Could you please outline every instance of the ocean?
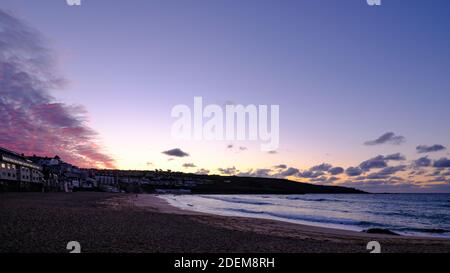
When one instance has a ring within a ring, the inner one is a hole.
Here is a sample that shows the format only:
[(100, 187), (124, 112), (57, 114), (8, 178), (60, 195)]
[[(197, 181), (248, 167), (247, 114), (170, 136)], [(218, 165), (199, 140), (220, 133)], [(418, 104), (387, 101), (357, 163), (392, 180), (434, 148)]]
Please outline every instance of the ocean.
[(239, 216), (270, 219), (294, 223), (348, 230), (360, 231), (372, 228), (384, 228), (403, 235), (442, 237), (450, 237), (450, 194), (308, 194), (304, 195), (158, 195), (172, 205), (183, 209), (227, 216)]

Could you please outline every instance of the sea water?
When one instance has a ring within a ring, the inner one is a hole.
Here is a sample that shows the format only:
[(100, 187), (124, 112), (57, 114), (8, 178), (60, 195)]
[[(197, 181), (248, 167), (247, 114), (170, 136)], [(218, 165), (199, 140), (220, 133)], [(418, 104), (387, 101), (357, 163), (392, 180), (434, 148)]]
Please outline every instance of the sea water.
[(159, 195), (172, 205), (184, 209), (227, 216), (239, 216), (270, 219), (295, 223), (357, 231), (373, 228), (379, 228), (388, 229), (394, 232), (405, 235), (444, 237), (450, 237), (450, 194), (307, 194), (305, 195)]

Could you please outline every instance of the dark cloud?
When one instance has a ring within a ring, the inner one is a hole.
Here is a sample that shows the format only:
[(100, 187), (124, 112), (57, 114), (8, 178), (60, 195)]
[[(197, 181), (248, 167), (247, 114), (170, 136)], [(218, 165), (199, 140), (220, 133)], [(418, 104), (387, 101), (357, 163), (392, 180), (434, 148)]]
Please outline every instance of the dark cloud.
[(438, 169), (438, 170), (433, 171), (433, 172), (426, 175), (426, 176), (431, 177), (437, 176), (441, 176), (441, 170)]
[(407, 167), (406, 165), (400, 165), (396, 166), (390, 166), (385, 168), (378, 172), (378, 174), (385, 175), (392, 175), (397, 173), (398, 172), (405, 171)]
[(405, 182), (406, 180), (404, 178), (397, 176), (391, 176), (388, 180), (391, 182)]
[(240, 151), (244, 151), (247, 150), (247, 147), (241, 146), (239, 148)]
[(441, 159), (435, 161), (433, 165), (434, 167), (439, 168), (450, 168), (450, 159), (445, 158), (441, 158)]
[(238, 171), (234, 166), (230, 168), (218, 168), (218, 170), (221, 174), (230, 175), (235, 175), (239, 172)]
[(389, 177), (389, 175), (384, 175), (377, 172), (376, 173), (368, 174), (367, 176), (359, 177), (358, 180), (373, 180), (388, 179)]
[(322, 163), (322, 164), (315, 166), (311, 167), (310, 170), (311, 171), (323, 171), (325, 172), (331, 169), (332, 167), (332, 165), (326, 163)]
[(196, 173), (194, 174), (203, 175), (207, 175), (211, 172), (207, 169), (203, 169), (202, 167), (202, 169), (198, 169)]
[(345, 172), (346, 172), (347, 175), (353, 177), (353, 176), (357, 176), (361, 175), (363, 171), (360, 168), (356, 167), (351, 167), (347, 168)]
[(271, 176), (270, 173), (272, 170), (270, 169), (265, 169), (263, 168), (261, 169), (256, 169), (253, 175), (253, 176), (260, 177), (269, 177)]
[(391, 161), (401, 161), (406, 160), (406, 157), (403, 155), (399, 153), (395, 153), (395, 154), (388, 155), (383, 158), (387, 161), (393, 160)]
[(267, 152), (270, 154), (277, 154), (277, 151), (274, 150), (272, 151)]
[(248, 177), (254, 176), (254, 173), (253, 169), (250, 169), (246, 171), (241, 171), (236, 174), (237, 176)]
[(329, 184), (339, 180), (339, 178), (337, 177), (332, 176), (332, 177), (321, 176), (319, 177), (310, 179), (310, 182), (314, 182), (324, 184)]
[(345, 170), (341, 167), (334, 167), (330, 169), (329, 168), (328, 172), (333, 175), (338, 175), (343, 173), (344, 171)]
[(442, 145), (438, 144), (437, 144), (430, 146), (424, 145), (420, 145), (416, 147), (416, 151), (419, 153), (425, 153), (436, 152), (446, 150), (446, 147)]
[(370, 171), (371, 169), (375, 169), (384, 168), (388, 166), (388, 162), (391, 161), (402, 161), (406, 159), (404, 156), (399, 153), (395, 153), (397, 154), (393, 154), (385, 156), (380, 155), (365, 161), (360, 164), (359, 167), (364, 171)]
[(174, 148), (176, 149), (166, 150), (168, 151), (164, 151), (161, 153), (168, 155), (168, 156), (181, 157), (185, 157), (189, 156), (189, 154), (185, 152), (178, 148)]
[(281, 177), (285, 177), (297, 175), (299, 173), (299, 169), (291, 167), (289, 167), (289, 168), (279, 173), (280, 178)]
[(434, 179), (427, 181), (430, 182), (447, 182), (447, 179), (443, 176), (437, 176), (439, 177), (435, 177)]
[(323, 183), (327, 182), (328, 178), (325, 176), (321, 176), (319, 177), (310, 179), (310, 182), (316, 182)]
[(327, 182), (331, 182), (330, 183), (340, 180), (340, 178), (334, 176), (330, 176), (332, 177), (329, 177)]
[(412, 171), (408, 174), (412, 177), (414, 177), (416, 175), (422, 175), (426, 174), (427, 171), (425, 170), (416, 170)]
[(98, 141), (96, 132), (86, 125), (86, 112), (82, 107), (68, 105), (56, 101), (50, 92), (64, 88), (66, 82), (59, 74), (55, 65), (55, 55), (46, 45), (44, 38), (36, 31), (12, 15), (0, 10), (0, 141), (1, 145), (9, 149), (27, 154), (36, 154), (50, 156), (57, 154), (66, 161), (81, 167), (115, 168), (114, 160), (108, 155), (102, 152), (102, 148)]
[(427, 167), (431, 166), (432, 161), (427, 157), (422, 157), (418, 159), (413, 162), (413, 165), (416, 167)]
[(405, 137), (396, 135), (392, 132), (387, 132), (378, 138), (374, 140), (368, 141), (367, 140), (364, 144), (369, 146), (385, 144), (390, 144), (399, 145), (406, 141)]
[(317, 178), (324, 175), (326, 173), (322, 171), (316, 171), (316, 172), (308, 170), (308, 171), (299, 172), (297, 175), (297, 177), (304, 178), (309, 178), (309, 179), (313, 178)]
[(387, 163), (384, 157), (385, 156), (378, 156), (365, 161), (360, 164), (359, 166), (362, 170), (367, 171), (368, 171), (375, 168), (383, 168), (387, 167)]
[(276, 169), (286, 169), (287, 167), (288, 166), (284, 164), (280, 164), (273, 167)]
[(184, 163), (182, 166), (185, 168), (194, 168), (197, 166), (193, 163)]
[(232, 144), (228, 144), (230, 145), (227, 145), (227, 149), (232, 149), (234, 146)]

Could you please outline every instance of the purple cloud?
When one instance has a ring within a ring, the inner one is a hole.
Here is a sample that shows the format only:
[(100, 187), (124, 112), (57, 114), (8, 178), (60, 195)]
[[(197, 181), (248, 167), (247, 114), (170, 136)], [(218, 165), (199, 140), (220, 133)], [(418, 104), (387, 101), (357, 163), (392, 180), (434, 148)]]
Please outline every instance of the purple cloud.
[(436, 144), (434, 145), (429, 146), (425, 145), (420, 145), (416, 147), (416, 151), (419, 153), (425, 153), (436, 152), (446, 150), (446, 147), (442, 145), (438, 144)]
[(201, 168), (203, 169), (198, 169), (196, 173), (194, 174), (201, 175), (207, 175), (211, 172), (207, 169), (205, 169)]
[(351, 167), (347, 168), (345, 172), (346, 172), (347, 175), (353, 177), (353, 176), (357, 176), (361, 175), (363, 171), (360, 168), (356, 167)]
[(345, 170), (341, 167), (335, 167), (328, 170), (328, 171), (330, 174), (335, 175), (342, 174), (344, 171)]
[(322, 163), (322, 164), (315, 166), (311, 167), (310, 170), (311, 171), (327, 171), (331, 169), (332, 167), (332, 165), (326, 163)]
[(371, 146), (385, 144), (390, 144), (399, 145), (405, 142), (406, 141), (405, 137), (397, 135), (396, 135), (392, 132), (387, 132), (375, 140), (367, 141), (363, 144)]
[(450, 159), (445, 158), (441, 158), (441, 159), (435, 161), (433, 165), (434, 167), (439, 168), (450, 168)]
[(26, 154), (36, 154), (53, 157), (56, 153), (66, 161), (81, 167), (92, 167), (111, 168), (115, 167), (112, 157), (104, 153), (97, 139), (97, 133), (86, 125), (86, 112), (81, 106), (72, 106), (57, 102), (50, 92), (64, 88), (66, 81), (60, 77), (54, 64), (55, 57), (53, 53), (47, 46), (39, 33), (10, 14), (0, 10), (0, 117), (0, 142), (3, 147)]
[(175, 148), (170, 150), (164, 151), (162, 153), (169, 156), (178, 157), (185, 157), (189, 156), (189, 154), (185, 152), (178, 148)]
[(228, 175), (234, 175), (238, 173), (238, 170), (233, 166), (234, 167), (226, 168), (218, 168), (218, 170), (221, 174)]
[(413, 165), (416, 167), (429, 167), (431, 165), (432, 161), (427, 157), (422, 157), (414, 161)]

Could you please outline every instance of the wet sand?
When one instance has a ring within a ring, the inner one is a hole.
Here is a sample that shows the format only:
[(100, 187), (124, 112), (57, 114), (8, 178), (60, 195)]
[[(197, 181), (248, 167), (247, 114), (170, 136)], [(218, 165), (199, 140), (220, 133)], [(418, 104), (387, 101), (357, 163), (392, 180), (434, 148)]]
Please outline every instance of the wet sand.
[(308, 226), (268, 220), (238, 217), (219, 216), (186, 211), (170, 206), (165, 200), (149, 195), (134, 195), (99, 193), (8, 193), (0, 195), (0, 252), (39, 252), (66, 253), (66, 244), (70, 241), (79, 241), (84, 253), (100, 252), (153, 253), (157, 252), (168, 253), (297, 253), (339, 253), (358, 252), (367, 253), (366, 246), (369, 241), (375, 240), (381, 242), (382, 252), (450, 252), (450, 239), (419, 238), (378, 235)]

